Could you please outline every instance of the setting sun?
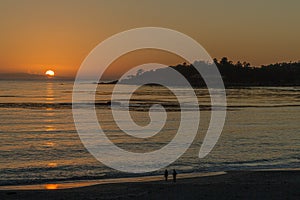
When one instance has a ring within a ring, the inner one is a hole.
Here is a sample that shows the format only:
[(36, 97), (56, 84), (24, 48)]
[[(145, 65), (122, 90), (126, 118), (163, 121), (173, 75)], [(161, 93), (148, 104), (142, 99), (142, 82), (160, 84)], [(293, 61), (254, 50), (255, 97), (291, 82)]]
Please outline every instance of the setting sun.
[(46, 75), (50, 77), (54, 77), (55, 73), (55, 72), (51, 70), (47, 70), (45, 73), (45, 75)]

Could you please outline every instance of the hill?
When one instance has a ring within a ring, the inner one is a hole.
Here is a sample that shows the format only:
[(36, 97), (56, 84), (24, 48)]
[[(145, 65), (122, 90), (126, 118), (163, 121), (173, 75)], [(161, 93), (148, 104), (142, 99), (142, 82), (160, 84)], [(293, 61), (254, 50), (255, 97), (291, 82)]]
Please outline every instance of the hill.
[[(300, 61), (296, 62), (269, 64), (271, 65), (256, 67), (250, 65), (252, 64), (245, 62), (240, 62), (234, 63), (225, 57), (219, 61), (214, 58), (214, 62), (220, 72), (223, 80), (226, 87), (237, 86), (300, 86)], [(165, 83), (174, 83), (174, 85), (181, 85), (182, 83), (175, 78), (171, 79), (170, 75), (167, 75), (171, 73), (170, 69), (174, 69), (185, 77), (190, 83), (194, 87), (204, 87), (205, 83), (200, 75), (194, 66), (207, 68), (212, 67), (213, 63), (208, 63), (201, 61), (197, 61), (193, 64), (188, 64), (184, 63), (176, 66), (170, 66), (166, 68), (162, 68), (154, 70), (143, 72), (139, 71), (136, 75), (134, 75), (127, 79), (121, 81), (121, 83), (126, 84), (139, 84), (145, 82), (146, 79), (151, 80), (151, 78), (155, 77), (155, 80), (160, 80)]]
[(66, 77), (61, 77), (57, 76), (52, 78), (48, 78), (47, 76), (43, 75), (32, 74), (24, 73), (4, 73), (0, 74), (0, 80), (21, 80), (26, 81), (43, 80), (50, 80), (48, 79), (55, 80), (72, 80), (72, 78)]

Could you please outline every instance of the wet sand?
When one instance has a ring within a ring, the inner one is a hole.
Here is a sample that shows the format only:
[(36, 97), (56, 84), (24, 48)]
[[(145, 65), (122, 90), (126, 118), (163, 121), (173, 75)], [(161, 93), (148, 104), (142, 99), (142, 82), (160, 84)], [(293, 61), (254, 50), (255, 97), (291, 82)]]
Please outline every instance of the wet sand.
[[(300, 170), (267, 170), (263, 171), (234, 171), (225, 173), (199, 174), (179, 175), (176, 184), (170, 180), (166, 182), (162, 180), (162, 176), (145, 177), (121, 179), (113, 179), (100, 182), (94, 181), (74, 183), (70, 183), (66, 185), (62, 184), (61, 185), (53, 184), (52, 190), (45, 190), (40, 184), (40, 188), (36, 185), (29, 188), (20, 187), (18, 188), (6, 188), (2, 187), (0, 191), (0, 199), (10, 199), (14, 200), (19, 199), (27, 200), (50, 199), (58, 200), (105, 199), (300, 199)], [(66, 189), (71, 186), (76, 188)]]

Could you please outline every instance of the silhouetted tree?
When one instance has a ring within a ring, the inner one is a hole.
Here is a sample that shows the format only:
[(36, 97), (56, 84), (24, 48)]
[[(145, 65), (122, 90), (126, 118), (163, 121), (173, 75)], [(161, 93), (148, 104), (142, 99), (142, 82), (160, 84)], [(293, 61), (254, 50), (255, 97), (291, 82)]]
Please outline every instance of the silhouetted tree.
[[(215, 58), (213, 61), (219, 70), (222, 76), (225, 86), (300, 86), (300, 61), (296, 62), (292, 62), (286, 63), (286, 62), (267, 65), (263, 65), (260, 67), (253, 67), (250, 63), (246, 62), (241, 62), (239, 61), (235, 64), (226, 57), (224, 57), (219, 61)], [(151, 76), (157, 77), (161, 79), (168, 79), (169, 68), (173, 68), (180, 73), (189, 81), (192, 86), (196, 87), (200, 87), (205, 86), (205, 83), (195, 67), (211, 67), (213, 63), (209, 63), (201, 61), (197, 61), (193, 64), (195, 65), (184, 63), (176, 66), (172, 66), (165, 68), (158, 69), (154, 71), (138, 71), (137, 76), (131, 76), (130, 78), (123, 82), (128, 84), (133, 83), (137, 83), (138, 81)], [(173, 83), (176, 84), (181, 84), (179, 83)]]

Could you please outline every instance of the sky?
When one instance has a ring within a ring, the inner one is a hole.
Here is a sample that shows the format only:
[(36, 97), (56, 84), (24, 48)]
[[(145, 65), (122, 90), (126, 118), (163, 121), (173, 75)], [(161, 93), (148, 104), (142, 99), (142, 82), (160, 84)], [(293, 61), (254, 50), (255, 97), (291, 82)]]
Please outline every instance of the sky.
[[(179, 31), (193, 38), (202, 45), (213, 58), (220, 58), (225, 56), (234, 61), (247, 61), (256, 66), (285, 61), (300, 61), (300, 27), (299, 23), (300, 17), (300, 0), (254, 0), (250, 1), (238, 0), (188, 0), (184, 1), (176, 0), (89, 0), (0, 0), (0, 73), (23, 72), (27, 73), (42, 74), (48, 69), (52, 69), (61, 76), (74, 76), (84, 59), (95, 46), (109, 37), (119, 32), (134, 28), (150, 26), (169, 28)], [(139, 57), (150, 57), (165, 64), (174, 64), (181, 61), (176, 56), (147, 51), (139, 54), (132, 54), (115, 62), (116, 68), (121, 68), (143, 62), (135, 60)]]

